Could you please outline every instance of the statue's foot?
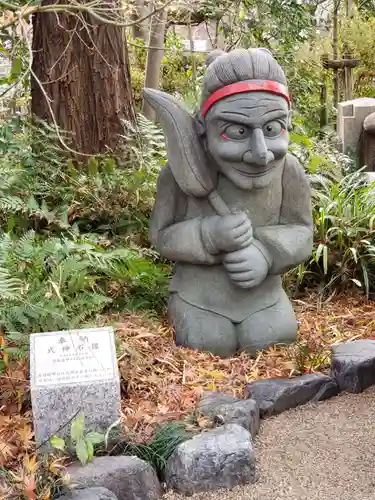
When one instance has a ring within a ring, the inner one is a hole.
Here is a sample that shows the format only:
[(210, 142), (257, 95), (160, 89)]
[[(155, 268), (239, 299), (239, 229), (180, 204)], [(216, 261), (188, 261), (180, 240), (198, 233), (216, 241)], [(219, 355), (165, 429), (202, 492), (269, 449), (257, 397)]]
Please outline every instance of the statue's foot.
[(177, 293), (173, 293), (170, 298), (168, 311), (169, 315), (169, 319), (175, 330), (177, 345), (188, 347), (203, 352), (209, 352), (215, 355), (223, 357), (233, 356), (237, 350), (237, 335), (235, 327), (231, 321), (217, 314), (203, 310), (189, 304), (181, 299)]
[(297, 321), (290, 301), (283, 290), (280, 300), (273, 306), (257, 312), (252, 315), (236, 326), (240, 351), (244, 350), (250, 353), (255, 353), (256, 351), (264, 349), (271, 345), (280, 344), (289, 344), (295, 341), (297, 332)]

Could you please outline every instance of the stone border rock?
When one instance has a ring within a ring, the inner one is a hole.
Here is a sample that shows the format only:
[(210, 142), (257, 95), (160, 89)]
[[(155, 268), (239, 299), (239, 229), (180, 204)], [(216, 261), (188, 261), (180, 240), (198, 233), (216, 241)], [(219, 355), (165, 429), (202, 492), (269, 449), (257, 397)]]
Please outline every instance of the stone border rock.
[[(210, 419), (216, 428), (204, 431), (179, 445), (166, 463), (164, 478), (167, 487), (185, 495), (254, 483), (255, 479), (255, 456), (252, 438), (258, 433), (261, 418), (277, 414), (304, 404), (310, 401), (321, 401), (336, 396), (342, 391), (358, 393), (375, 384), (375, 340), (357, 340), (352, 342), (344, 342), (332, 348), (331, 375), (320, 373), (308, 374), (289, 379), (285, 378), (262, 380), (252, 382), (245, 387), (245, 400), (214, 392), (205, 392), (198, 404), (198, 411), (204, 416)], [(156, 500), (162, 496), (162, 487), (152, 466), (136, 457), (121, 456), (113, 457), (99, 457), (85, 467), (73, 466), (68, 469), (72, 482), (82, 489), (60, 499), (62, 500)]]
[[(163, 492), (160, 482), (152, 466), (148, 463), (134, 456), (106, 456), (97, 458), (83, 467), (77, 464), (70, 465), (67, 470), (73, 490), (70, 494), (83, 495), (88, 489), (97, 488), (109, 490), (115, 497), (107, 500), (157, 500), (162, 496)], [(79, 496), (73, 500), (86, 500), (85, 496)], [(99, 498), (92, 494), (92, 500)], [(86, 499), (91, 500), (90, 494)]]
[(221, 488), (229, 489), (239, 485), (253, 483), (255, 479), (255, 457), (251, 435), (246, 429), (237, 424), (228, 424), (207, 432), (203, 432), (178, 446), (168, 461), (165, 470), (165, 477), (167, 488), (186, 495), (191, 495), (198, 492), (215, 490)]

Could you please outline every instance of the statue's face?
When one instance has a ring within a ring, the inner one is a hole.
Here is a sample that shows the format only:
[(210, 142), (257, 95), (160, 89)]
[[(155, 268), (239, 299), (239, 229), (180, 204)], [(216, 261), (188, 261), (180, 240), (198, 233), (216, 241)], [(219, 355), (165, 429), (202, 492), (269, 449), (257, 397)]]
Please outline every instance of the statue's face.
[(244, 189), (249, 189), (266, 186), (272, 180), (275, 170), (280, 164), (280, 160), (287, 154), (289, 142), (288, 128), (289, 112), (288, 102), (282, 97), (266, 92), (248, 92), (227, 97), (213, 105), (206, 116), (205, 122), (207, 149), (216, 162), (220, 171), (238, 187)]

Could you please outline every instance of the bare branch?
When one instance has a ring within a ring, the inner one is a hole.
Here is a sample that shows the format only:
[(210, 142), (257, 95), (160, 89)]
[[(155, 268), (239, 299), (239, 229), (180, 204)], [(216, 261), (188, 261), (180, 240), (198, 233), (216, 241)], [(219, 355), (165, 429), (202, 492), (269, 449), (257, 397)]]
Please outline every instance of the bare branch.
[[(150, 18), (170, 5), (175, 0), (168, 0), (159, 7), (154, 8), (151, 12), (144, 16), (131, 22), (124, 23), (119, 21), (108, 18), (98, 14), (96, 10), (92, 8), (93, 2), (86, 4), (78, 4), (74, 3), (68, 4), (57, 4), (45, 6), (33, 6), (27, 9), (23, 8), (19, 10), (19, 6), (10, 3), (4, 0), (0, 0), (0, 5), (17, 14), (17, 20), (21, 14), (22, 19), (36, 13), (61, 12), (74, 15), (78, 12), (85, 13), (91, 16), (96, 20), (104, 24), (110, 24), (119, 27), (128, 28), (140, 23)], [(5, 25), (5, 27), (13, 25), (16, 21), (15, 20)], [(105, 11), (112, 14), (113, 8), (109, 8)]]

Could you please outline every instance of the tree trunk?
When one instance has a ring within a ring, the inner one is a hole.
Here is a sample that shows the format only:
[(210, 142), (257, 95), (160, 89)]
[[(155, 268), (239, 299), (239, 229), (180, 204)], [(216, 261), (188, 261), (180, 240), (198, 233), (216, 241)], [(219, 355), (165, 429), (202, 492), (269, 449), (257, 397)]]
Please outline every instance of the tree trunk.
[[(52, 119), (46, 96), (48, 96), (51, 108), (56, 121), (61, 130), (68, 132), (71, 139), (69, 144), (72, 149), (81, 153), (92, 155), (116, 150), (124, 130), (122, 120), (135, 123), (135, 109), (131, 84), (128, 54), (123, 28), (98, 22), (86, 14), (76, 16), (60, 12), (58, 13), (36, 13), (33, 19), (33, 61), (32, 68), (36, 78), (32, 77), (31, 85), (32, 103), (32, 113), (37, 117), (50, 123)], [(51, 5), (55, 0), (43, 0), (41, 5)]]
[[(164, 51), (164, 38), (167, 16), (166, 8), (153, 15), (150, 25), (150, 29), (145, 76), (145, 87), (150, 88), (158, 89), (160, 81), (160, 72)], [(154, 120), (155, 118), (155, 112), (144, 99), (142, 107), (142, 112), (147, 119)]]

